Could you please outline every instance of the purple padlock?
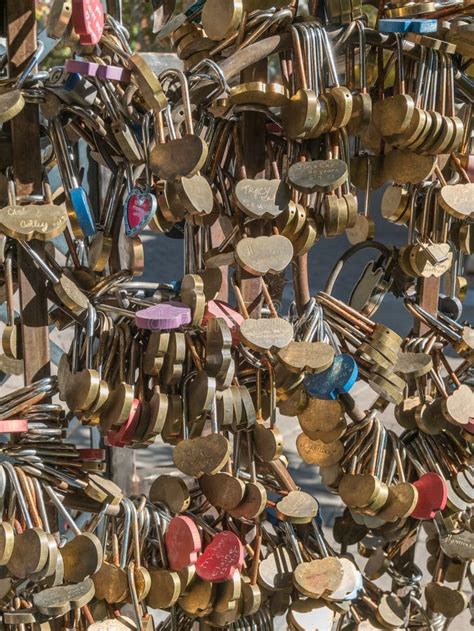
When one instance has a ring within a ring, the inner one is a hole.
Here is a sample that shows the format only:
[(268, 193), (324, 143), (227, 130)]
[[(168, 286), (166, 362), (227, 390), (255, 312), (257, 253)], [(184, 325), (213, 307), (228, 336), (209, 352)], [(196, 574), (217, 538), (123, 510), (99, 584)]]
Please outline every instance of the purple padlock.
[(97, 73), (97, 77), (104, 80), (118, 81), (119, 82), (129, 83), (131, 79), (131, 71), (125, 68), (117, 66), (109, 65), (100, 65)]
[(151, 306), (145, 309), (136, 312), (135, 317), (135, 322), (137, 327), (153, 331), (164, 330), (173, 330), (178, 328), (191, 322), (191, 309), (187, 306), (180, 302), (174, 301)]
[(98, 71), (101, 66), (97, 63), (82, 61), (84, 60), (67, 60), (65, 63), (65, 68), (66, 72), (71, 73), (77, 73), (84, 76), (94, 77), (98, 75)]

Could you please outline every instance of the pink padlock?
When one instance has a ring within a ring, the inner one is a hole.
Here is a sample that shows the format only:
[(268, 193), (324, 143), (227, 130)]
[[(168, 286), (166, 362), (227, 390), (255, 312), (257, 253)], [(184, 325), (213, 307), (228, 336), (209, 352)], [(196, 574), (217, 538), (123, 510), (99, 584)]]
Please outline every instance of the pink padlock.
[(99, 79), (129, 83), (131, 80), (131, 71), (123, 67), (105, 64), (106, 65), (99, 65), (97, 76)]
[(239, 329), (244, 319), (242, 315), (225, 302), (220, 300), (212, 300), (208, 302), (205, 311), (203, 321), (203, 326), (207, 325), (208, 321), (213, 318), (222, 318), (224, 320), (231, 331), (233, 344), (238, 345), (240, 341), (239, 336)]
[(461, 162), (468, 176), (469, 180), (469, 181), (473, 182), (474, 180), (474, 155), (468, 155), (463, 158)]
[(28, 421), (25, 419), (10, 419), (8, 420), (0, 420), (0, 433), (20, 433), (28, 431)]
[(135, 322), (137, 327), (153, 331), (164, 330), (173, 330), (178, 328), (191, 322), (191, 309), (182, 303), (175, 301), (169, 302), (151, 306), (145, 309), (136, 312), (135, 317)]
[(69, 73), (77, 73), (83, 76), (93, 77), (97, 76), (98, 71), (100, 67), (98, 63), (88, 62), (81, 60), (73, 59), (75, 60), (67, 60), (65, 63), (65, 71)]

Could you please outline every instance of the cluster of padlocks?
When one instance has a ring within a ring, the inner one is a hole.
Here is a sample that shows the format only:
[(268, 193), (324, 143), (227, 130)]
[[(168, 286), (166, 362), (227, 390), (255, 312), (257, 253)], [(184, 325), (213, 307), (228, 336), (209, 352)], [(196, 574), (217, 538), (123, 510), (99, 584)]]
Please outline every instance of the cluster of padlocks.
[[(7, 437), (0, 450), (0, 612), (4, 629), (43, 630), (209, 629), (272, 630), (278, 617), (290, 630), (455, 629), (468, 613), (474, 545), (473, 392), (474, 331), (462, 312), (468, 285), (462, 266), (474, 249), (474, 185), (472, 181), (473, 11), (467, 2), (380, 2), (377, 7), (350, 1), (199, 0), (180, 14), (173, 1), (153, 0), (157, 45), (176, 54), (134, 52), (119, 12), (107, 13), (99, 0), (52, 0), (45, 34), (20, 72), (0, 80), (1, 169), (0, 240), (1, 300), (5, 307), (0, 366), (4, 373), (20, 374), (36, 352), (24, 292), (30, 273), (35, 295), (44, 297), (46, 326), (71, 333), (54, 376), (42, 376), (0, 396), (0, 431)], [(161, 442), (172, 446), (173, 469), (154, 477), (148, 494), (128, 496), (108, 475), (105, 453), (111, 449), (142, 450)], [(15, 154), (22, 128), (39, 109), (37, 133), (41, 144), (41, 190), (24, 193)], [(144, 256), (143, 231), (168, 236), (184, 255), (184, 277), (164, 284)], [(350, 242), (320, 291), (311, 296), (310, 284), (317, 268), (318, 241), (336, 237)], [(295, 447), (308, 472), (307, 492), (291, 476), (279, 423), (282, 414), (300, 426)], [(332, 295), (344, 268), (362, 250), (373, 253), (346, 301)], [(317, 472), (325, 486), (345, 503), (329, 532), (314, 487)], [(376, 318), (386, 295), (414, 324), (408, 331), (390, 329)], [(103, 193), (94, 204), (83, 186), (85, 168), (76, 146), (102, 173)], [(86, 448), (66, 438), (69, 425), (78, 422), (101, 433), (101, 449)], [(406, 228), (404, 246), (377, 241), (374, 216)], [(72, 53), (62, 66), (42, 68), (51, 42), (67, 45)], [(370, 198), (375, 189), (383, 190), (380, 206)], [(9, 0), (6, 17), (11, 28), (14, 3)], [(308, 266), (308, 252), (314, 248), (316, 263)], [(61, 185), (49, 181), (57, 168)], [(10, 40), (3, 68), (15, 46)]]

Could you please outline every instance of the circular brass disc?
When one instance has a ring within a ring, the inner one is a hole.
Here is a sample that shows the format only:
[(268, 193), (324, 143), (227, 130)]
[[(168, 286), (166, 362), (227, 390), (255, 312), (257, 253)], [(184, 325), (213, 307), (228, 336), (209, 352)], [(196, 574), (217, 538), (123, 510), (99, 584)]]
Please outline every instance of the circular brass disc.
[(202, 23), (206, 34), (210, 39), (218, 41), (224, 39), (237, 28), (242, 18), (243, 10), (243, 4), (241, 0), (208, 0), (205, 4), (202, 13)]
[(380, 482), (375, 476), (359, 474), (345, 474), (342, 479), (339, 486), (339, 493), (342, 499), (347, 506), (356, 507), (361, 507), (368, 506), (374, 499), (380, 486)]
[(282, 110), (282, 123), (289, 137), (293, 139), (303, 137), (315, 127), (319, 121), (320, 113), (320, 106), (319, 101), (315, 93), (310, 90), (299, 89), (289, 100)]
[(254, 519), (264, 511), (267, 501), (267, 494), (264, 486), (258, 482), (247, 482), (245, 489), (245, 494), (242, 502), (236, 507), (228, 512), (231, 516), (238, 519), (243, 518), (251, 520)]
[(375, 235), (375, 224), (372, 218), (358, 213), (353, 227), (346, 229), (346, 235), (349, 242), (354, 245), (373, 239)]
[(387, 500), (381, 511), (377, 512), (377, 516), (385, 521), (393, 522), (398, 519), (407, 517), (412, 513), (416, 506), (418, 499), (418, 491), (412, 484), (406, 483), (402, 483), (388, 487), (389, 491)]
[(11, 90), (0, 95), (0, 123), (4, 123), (12, 119), (16, 116), (23, 110), (25, 103), (23, 96), (20, 90)]
[(151, 579), (151, 587), (147, 597), (147, 605), (153, 608), (162, 609), (173, 606), (180, 596), (181, 586), (180, 580), (177, 573), (166, 569), (153, 569), (150, 571)]
[(401, 373), (404, 375), (414, 377), (412, 378), (420, 377), (426, 374), (431, 370), (433, 363), (430, 355), (423, 353), (404, 352), (399, 354), (396, 365), (394, 367), (395, 372)]
[(344, 418), (344, 407), (340, 400), (333, 400), (319, 399), (309, 396), (307, 405), (303, 411), (298, 414), (298, 417), (302, 430), (311, 438), (312, 433), (323, 432), (328, 432), (336, 428)]
[(413, 98), (405, 94), (400, 94), (381, 100), (375, 102), (373, 108), (373, 120), (375, 125), (382, 135), (387, 136), (402, 133), (407, 129), (411, 121), (415, 107)]
[(64, 546), (60, 550), (64, 563), (64, 576), (66, 581), (77, 583), (96, 573), (102, 564), (103, 558), (103, 552), (101, 542), (94, 533), (85, 532), (77, 536)]
[(405, 223), (407, 212), (409, 205), (409, 194), (407, 190), (401, 186), (397, 185), (388, 185), (384, 192), (381, 203), (381, 215), (387, 220), (396, 223)]
[(334, 557), (321, 558), (309, 562), (301, 563), (297, 566), (294, 572), (293, 581), (295, 586), (302, 594), (311, 598), (318, 598), (328, 592), (333, 592), (339, 588), (343, 580), (344, 574), (343, 568), (340, 560)]

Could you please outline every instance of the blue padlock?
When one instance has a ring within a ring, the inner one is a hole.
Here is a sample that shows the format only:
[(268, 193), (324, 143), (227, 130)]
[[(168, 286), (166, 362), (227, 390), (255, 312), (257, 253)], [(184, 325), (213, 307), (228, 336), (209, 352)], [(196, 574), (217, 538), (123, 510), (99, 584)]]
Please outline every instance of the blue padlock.
[(412, 19), (411, 22), (409, 31), (416, 33), (434, 33), (438, 30), (438, 25), (437, 20), (433, 19)]
[(181, 280), (174, 280), (169, 283), (171, 291), (176, 294), (179, 294), (181, 290), (181, 286), (182, 282)]
[(81, 75), (78, 74), (80, 73), (69, 73), (68, 75), (67, 73), (63, 86), (63, 88), (68, 91), (75, 90), (78, 84), (80, 83), (82, 79)]
[(278, 520), (277, 514), (275, 508), (267, 507), (266, 512), (266, 520), (276, 528), (279, 526), (280, 522), (279, 518)]
[(325, 371), (317, 374), (306, 374), (304, 380), (304, 386), (307, 393), (314, 398), (335, 399), (341, 394), (348, 393), (356, 381), (358, 376), (358, 368), (357, 364), (352, 356), (347, 354), (341, 354), (336, 356), (331, 367)]
[(383, 19), (379, 20), (378, 26), (379, 32), (392, 33), (405, 33), (409, 32), (422, 33), (432, 33), (437, 31), (437, 21), (428, 19)]
[(319, 505), (318, 512), (314, 518), (314, 522), (315, 521), (318, 528), (321, 529), (323, 528), (323, 517), (321, 507), (322, 506), (318, 503)]
[(96, 225), (92, 213), (88, 196), (84, 189), (80, 186), (69, 189), (69, 198), (81, 230), (85, 237), (90, 237), (96, 234)]
[[(82, 186), (79, 186), (72, 162), (70, 157), (69, 150), (63, 128), (60, 121), (59, 116), (52, 120), (51, 136), (55, 152), (58, 157), (58, 165), (65, 187), (65, 191), (69, 207), (67, 211), (73, 214), (80, 231), (83, 234), (77, 235), (83, 238), (87, 237), (91, 237), (96, 234), (96, 225), (87, 193)], [(59, 156), (63, 158), (62, 163), (59, 159)]]
[(204, 5), (205, 0), (198, 0), (192, 4), (185, 12), (186, 17), (190, 19), (194, 19), (195, 16), (199, 14), (201, 10)]
[(378, 23), (378, 31), (386, 33), (403, 33), (408, 32), (410, 23), (410, 19), (380, 19)]
[(63, 102), (70, 105), (77, 105), (86, 109), (92, 105), (96, 98), (97, 92), (97, 87), (86, 78), (77, 73), (70, 73), (66, 72), (64, 66), (57, 66), (50, 70), (48, 79), (45, 81), (45, 85)]

